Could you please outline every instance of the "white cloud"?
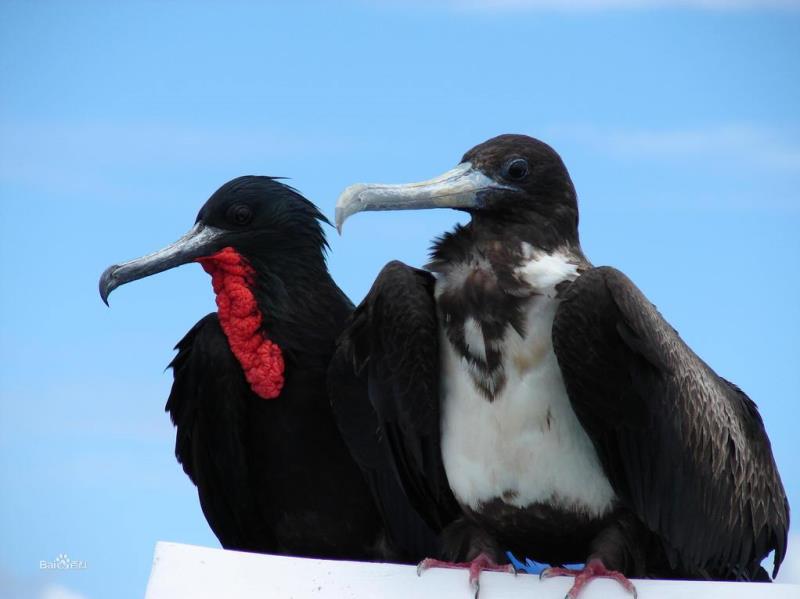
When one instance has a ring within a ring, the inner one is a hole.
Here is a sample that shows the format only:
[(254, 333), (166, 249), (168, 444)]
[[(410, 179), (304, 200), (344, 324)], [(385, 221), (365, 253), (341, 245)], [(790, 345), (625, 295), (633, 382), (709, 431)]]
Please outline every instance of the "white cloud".
[(699, 158), (712, 162), (720, 161), (781, 171), (800, 172), (800, 144), (796, 143), (797, 135), (788, 135), (783, 131), (752, 124), (735, 123), (718, 126), (664, 130), (606, 129), (588, 126), (555, 127), (552, 132), (554, 136), (561, 136), (622, 157), (650, 159), (668, 159), (693, 161)]
[(238, 168), (261, 164), (271, 158), (304, 155), (311, 153), (336, 154), (353, 145), (351, 140), (323, 134), (305, 134), (259, 126), (233, 128), (204, 123), (196, 125), (143, 121), (107, 121), (90, 119), (46, 122), (32, 121), (0, 120), (2, 139), (0, 146), (0, 182), (31, 184), (59, 191), (104, 190), (110, 198), (124, 191), (115, 179), (115, 170), (125, 167), (201, 165), (214, 166), (229, 165)]
[(52, 582), (47, 582), (36, 576), (22, 576), (8, 569), (4, 565), (0, 565), (0, 597), (29, 597), (33, 599), (88, 599), (88, 597), (65, 586)]
[(775, 581), (781, 583), (800, 584), (800, 534), (793, 534), (789, 536), (788, 545), (788, 551), (777, 577)]
[[(716, 11), (731, 11), (753, 9), (783, 9), (796, 10), (800, 8), (800, 0), (439, 0), (439, 4), (457, 10), (495, 12), (532, 10), (570, 12), (587, 12), (609, 10), (640, 10), (670, 8), (681, 8)], [(425, 4), (438, 4), (434, 2)]]
[(37, 599), (87, 599), (87, 596), (69, 589), (61, 585), (55, 584), (49, 584), (42, 588), (42, 589)]

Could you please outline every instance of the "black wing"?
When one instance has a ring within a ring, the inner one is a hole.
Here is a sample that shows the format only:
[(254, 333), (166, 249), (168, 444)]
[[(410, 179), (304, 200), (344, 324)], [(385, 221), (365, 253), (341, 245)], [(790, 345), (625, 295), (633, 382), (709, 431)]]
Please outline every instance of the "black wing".
[(612, 268), (595, 268), (580, 276), (565, 292), (553, 325), (554, 347), (573, 408), (593, 442), (616, 493), (663, 542), (672, 565), (717, 578), (751, 579), (758, 576), (760, 561), (775, 549), (774, 576), (785, 554), (789, 518), (788, 505), (757, 406), (738, 388), (720, 377), (691, 350), (627, 276)]
[(269, 530), (263, 522), (256, 504), (246, 452), (247, 402), (252, 393), (221, 329), (216, 313), (211, 313), (197, 323), (176, 346), (178, 353), (169, 366), (173, 369), (174, 381), (166, 407), (177, 429), (175, 453), (185, 472), (197, 487), (203, 512), (210, 526), (224, 547), (253, 550), (269, 550), (274, 544)]
[[(440, 450), (439, 367), (438, 334), (432, 275), (395, 261), (385, 265), (367, 296), (354, 313), (348, 327), (341, 337), (329, 375), (332, 400), (341, 431), (352, 453), (376, 489), (390, 534), (396, 535), (408, 524), (405, 498), (392, 497), (398, 478), (410, 503), (433, 531), (438, 533), (460, 513), (447, 481)], [(431, 538), (430, 532), (422, 537)]]

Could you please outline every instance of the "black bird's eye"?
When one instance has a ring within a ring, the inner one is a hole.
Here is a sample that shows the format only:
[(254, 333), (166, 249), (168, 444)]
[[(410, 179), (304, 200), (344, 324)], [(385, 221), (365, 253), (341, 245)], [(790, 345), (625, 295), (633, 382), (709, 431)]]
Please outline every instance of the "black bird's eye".
[(244, 204), (234, 204), (227, 210), (227, 217), (228, 221), (235, 225), (242, 226), (249, 224), (251, 221), (253, 216), (251, 208)]
[(518, 181), (524, 179), (528, 173), (528, 164), (526, 160), (521, 158), (510, 160), (505, 167), (504, 174), (507, 179)]

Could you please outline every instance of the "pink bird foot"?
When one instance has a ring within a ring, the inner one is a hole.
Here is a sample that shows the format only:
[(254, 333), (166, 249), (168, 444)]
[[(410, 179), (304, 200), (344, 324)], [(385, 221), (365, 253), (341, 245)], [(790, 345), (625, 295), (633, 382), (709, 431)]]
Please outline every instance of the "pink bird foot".
[(498, 565), (485, 554), (481, 553), (470, 562), (450, 562), (429, 558), (422, 560), (417, 567), (417, 575), (421, 576), (423, 572), (431, 568), (468, 569), (469, 573), (469, 584), (474, 593), (474, 599), (478, 599), (480, 587), (480, 573), (483, 571), (488, 571), (512, 573), (516, 575), (516, 569), (511, 565)]
[(572, 570), (560, 567), (553, 567), (543, 570), (540, 574), (540, 579), (545, 579), (557, 576), (570, 576), (576, 579), (564, 599), (577, 599), (580, 593), (587, 584), (592, 580), (596, 578), (609, 578), (615, 580), (628, 592), (636, 599), (638, 596), (635, 586), (620, 572), (607, 569), (601, 560), (597, 559), (591, 559), (582, 570)]

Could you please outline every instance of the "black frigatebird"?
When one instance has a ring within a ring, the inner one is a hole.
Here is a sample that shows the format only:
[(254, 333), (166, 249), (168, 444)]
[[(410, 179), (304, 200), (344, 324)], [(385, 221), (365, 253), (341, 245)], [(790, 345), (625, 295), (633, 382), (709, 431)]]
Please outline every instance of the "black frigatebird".
[(774, 549), (774, 576), (785, 554), (790, 510), (757, 406), (737, 387), (715, 373), (687, 345), (625, 274), (611, 267), (594, 267), (585, 257), (579, 244), (577, 195), (567, 170), (557, 152), (541, 141), (522, 135), (501, 135), (470, 149), (456, 168), (430, 181), (404, 185), (353, 185), (340, 196), (335, 216), (338, 229), (356, 211), (445, 208), (467, 211), (472, 220), (435, 241), (427, 273), (395, 262), (384, 267), (345, 335), (353, 363), (369, 377), (370, 401), (382, 419), (403, 486), (422, 514), (451, 515), (454, 496), (462, 518), (481, 527), (502, 547), (555, 566), (584, 562), (580, 571), (553, 567), (545, 575), (575, 575), (571, 598), (593, 577), (613, 577), (635, 594), (626, 576), (729, 580), (769, 580), (759, 563)]
[[(226, 183), (207, 200), (190, 231), (170, 246), (141, 258), (107, 268), (100, 278), (100, 293), (103, 300), (118, 286), (189, 262), (199, 262), (211, 276), (218, 310), (201, 319), (177, 345), (178, 352), (171, 364), (175, 378), (166, 407), (176, 428), (176, 457), (197, 488), (204, 516), (224, 548), (327, 558), (416, 560), (419, 551), (429, 551), (418, 516), (408, 509), (396, 479), (373, 474), (368, 484), (340, 435), (326, 389), (326, 375), (336, 339), (354, 307), (328, 274), (325, 255), (327, 245), (321, 223), (328, 222), (315, 205), (293, 189), (270, 177), (243, 176)], [(367, 451), (378, 441), (374, 429), (361, 440)], [(388, 520), (386, 531), (381, 523), (381, 515)]]

